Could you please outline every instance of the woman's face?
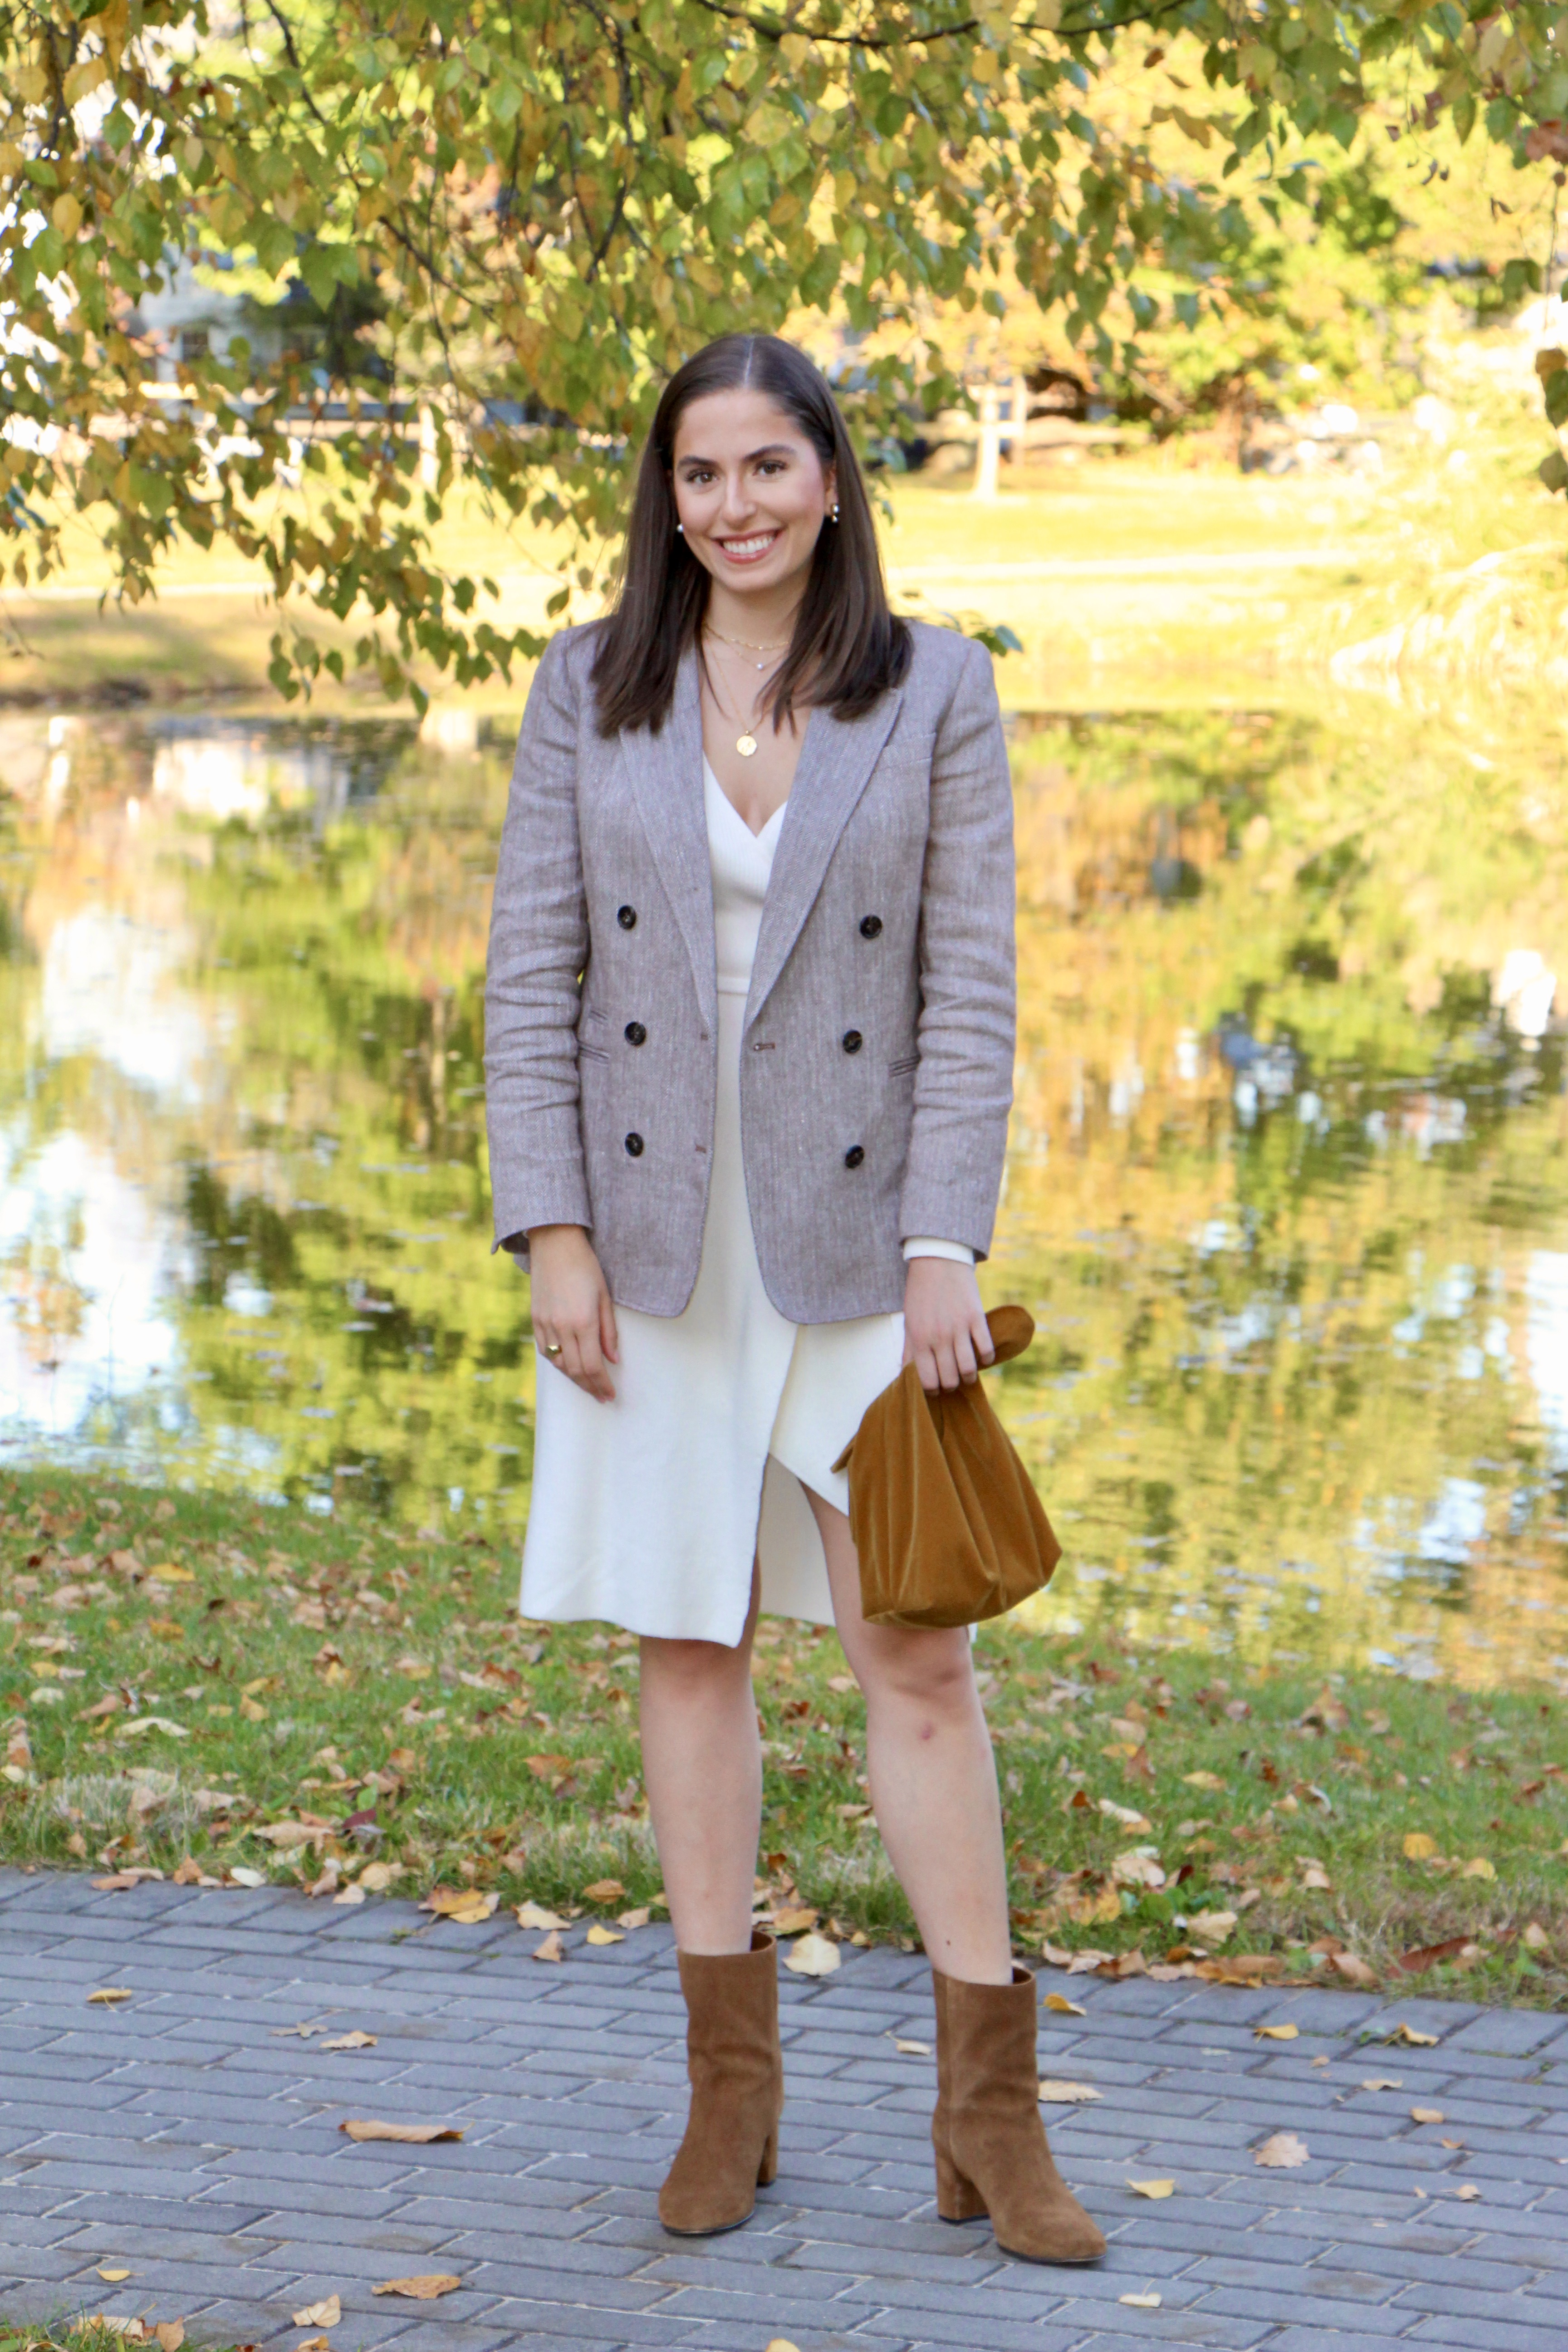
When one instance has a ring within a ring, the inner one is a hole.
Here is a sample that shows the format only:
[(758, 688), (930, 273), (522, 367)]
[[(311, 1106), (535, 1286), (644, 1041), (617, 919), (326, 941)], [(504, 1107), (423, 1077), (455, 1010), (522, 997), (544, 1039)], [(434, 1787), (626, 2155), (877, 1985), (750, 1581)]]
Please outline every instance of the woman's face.
[(674, 441), (673, 478), (678, 514), (688, 547), (714, 579), (740, 595), (776, 591), (804, 575), (837, 494), (833, 469), (824, 466), (814, 446), (795, 421), (768, 396), (747, 388), (715, 393), (691, 402), (680, 417)]

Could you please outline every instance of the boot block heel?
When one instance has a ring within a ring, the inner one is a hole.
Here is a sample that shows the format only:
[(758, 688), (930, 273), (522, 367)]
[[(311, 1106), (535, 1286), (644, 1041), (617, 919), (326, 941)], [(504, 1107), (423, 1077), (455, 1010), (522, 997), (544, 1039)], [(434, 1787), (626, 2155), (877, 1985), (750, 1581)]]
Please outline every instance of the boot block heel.
[(939, 2217), (944, 2221), (960, 2223), (985, 2217), (989, 2208), (975, 2187), (949, 2158), (939, 2157), (937, 2163), (937, 2205)]
[(778, 2168), (778, 2133), (776, 2126), (765, 2142), (757, 2174), (757, 2186), (771, 2186), (776, 2179)]

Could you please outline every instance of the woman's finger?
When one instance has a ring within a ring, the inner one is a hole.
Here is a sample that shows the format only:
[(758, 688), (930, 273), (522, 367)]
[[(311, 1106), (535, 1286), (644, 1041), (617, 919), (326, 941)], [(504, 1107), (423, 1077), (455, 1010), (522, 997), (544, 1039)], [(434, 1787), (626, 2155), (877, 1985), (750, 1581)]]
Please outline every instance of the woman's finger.
[(960, 1378), (964, 1384), (971, 1384), (978, 1378), (978, 1369), (972, 1334), (968, 1328), (962, 1327), (955, 1338), (953, 1350), (957, 1369)]
[(942, 1380), (935, 1355), (929, 1346), (916, 1346), (912, 1357), (922, 1389), (930, 1394), (941, 1389)]
[(609, 1363), (618, 1363), (618, 1333), (614, 1302), (606, 1287), (601, 1297), (599, 1315), (600, 1339), (603, 1355)]
[(983, 1315), (969, 1325), (970, 1336), (979, 1365), (988, 1366), (994, 1361), (995, 1347), (988, 1324)]
[(955, 1391), (960, 1385), (960, 1374), (952, 1339), (948, 1339), (942, 1341), (935, 1351), (941, 1386), (945, 1391)]

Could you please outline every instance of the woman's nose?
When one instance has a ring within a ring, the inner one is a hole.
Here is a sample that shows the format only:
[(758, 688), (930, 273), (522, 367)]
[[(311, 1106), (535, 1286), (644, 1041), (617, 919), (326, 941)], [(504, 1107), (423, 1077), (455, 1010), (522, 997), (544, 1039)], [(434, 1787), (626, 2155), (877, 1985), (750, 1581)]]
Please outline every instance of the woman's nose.
[(725, 480), (722, 518), (727, 524), (739, 524), (748, 519), (755, 508), (749, 483), (742, 472), (726, 477)]

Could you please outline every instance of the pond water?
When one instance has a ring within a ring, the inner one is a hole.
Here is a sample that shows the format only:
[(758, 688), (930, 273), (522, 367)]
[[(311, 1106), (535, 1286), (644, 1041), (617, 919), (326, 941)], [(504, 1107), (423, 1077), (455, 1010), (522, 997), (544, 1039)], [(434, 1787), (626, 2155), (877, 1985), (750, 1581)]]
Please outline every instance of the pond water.
[[(1030, 1304), (1041, 1338), (997, 1391), (1065, 1543), (1068, 1564), (1037, 1608), (1051, 1622), (1486, 1681), (1568, 1675), (1568, 757), (1556, 715), (1458, 706), (1413, 713), (1365, 697), (1336, 707), (1020, 715), (1013, 720), (1020, 857), (1021, 1024), (1011, 1163), (987, 1295)], [(521, 1531), (528, 1497), (533, 1377), (523, 1281), (489, 1252), (482, 1112), (482, 971), (490, 880), (515, 723), (457, 712), (428, 722), (30, 716), (0, 719), (0, 1459), (109, 1464), (151, 1478), (233, 1484), (323, 1513), (347, 1496), (412, 1519)]]

